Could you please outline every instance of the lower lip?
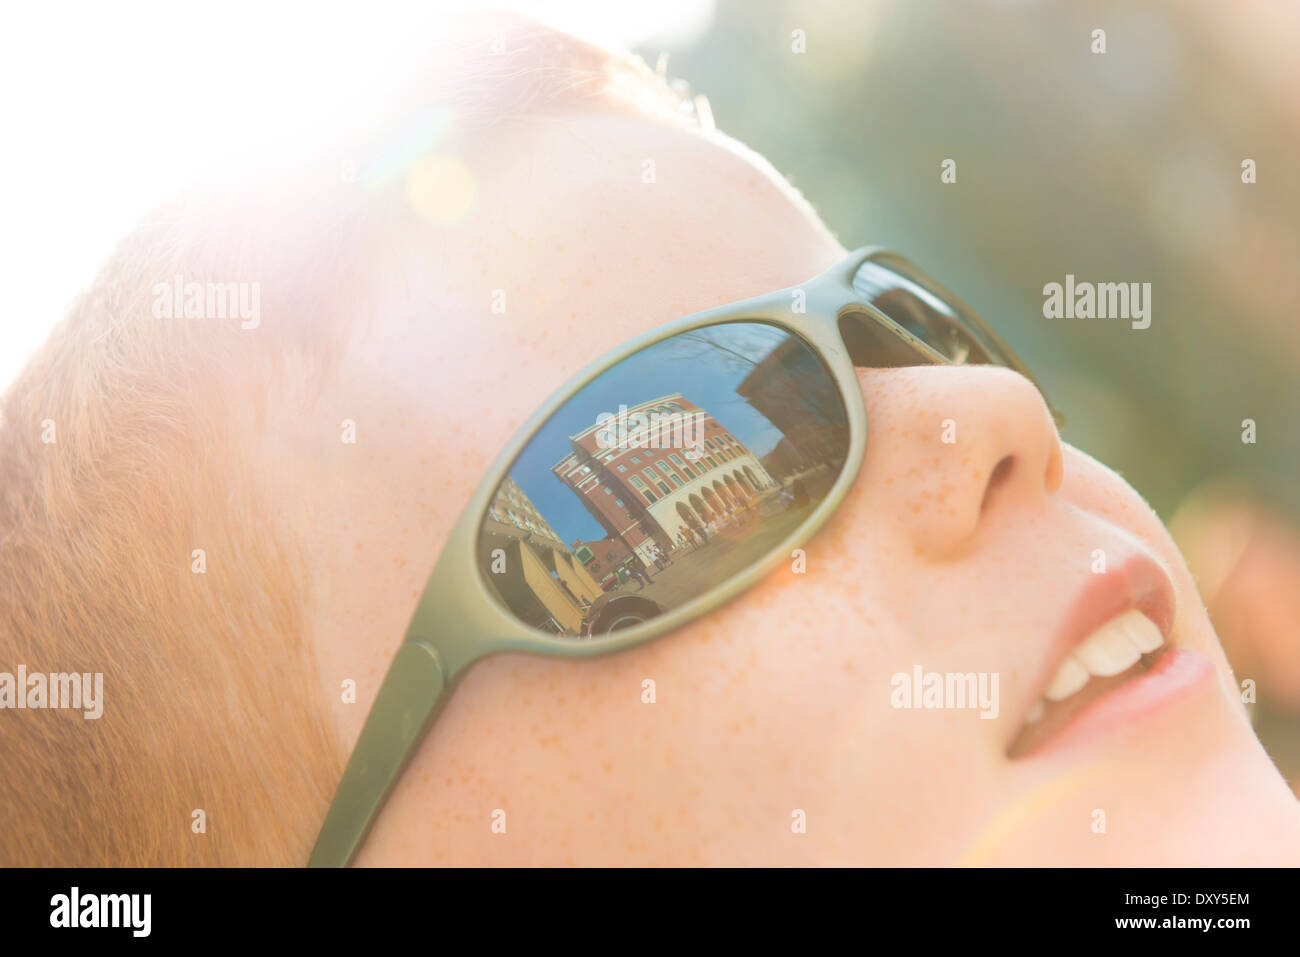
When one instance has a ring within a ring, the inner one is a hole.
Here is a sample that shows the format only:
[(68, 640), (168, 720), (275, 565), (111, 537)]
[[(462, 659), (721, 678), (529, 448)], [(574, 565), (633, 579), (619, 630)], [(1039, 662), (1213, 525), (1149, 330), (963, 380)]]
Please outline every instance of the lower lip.
[(1200, 689), (1212, 685), (1216, 678), (1216, 669), (1210, 660), (1198, 652), (1187, 649), (1170, 649), (1160, 656), (1149, 671), (1121, 685), (1093, 702), (1044, 741), (1029, 757), (1044, 754), (1097, 740), (1118, 730), (1135, 728), (1144, 720), (1166, 712), (1195, 695)]

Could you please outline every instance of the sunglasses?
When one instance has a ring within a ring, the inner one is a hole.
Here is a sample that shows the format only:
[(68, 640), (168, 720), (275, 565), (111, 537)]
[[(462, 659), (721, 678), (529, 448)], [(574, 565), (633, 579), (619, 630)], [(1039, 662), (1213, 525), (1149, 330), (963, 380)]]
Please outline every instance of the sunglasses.
[(501, 453), (450, 534), (353, 751), (310, 858), (310, 866), (346, 866), (356, 855), (389, 794), (461, 676), (476, 660), (502, 651), (584, 658), (619, 651), (687, 625), (758, 582), (818, 530), (845, 498), (863, 459), (868, 427), (855, 368), (978, 363), (1005, 366), (1032, 379), (1024, 364), (982, 319), (910, 262), (881, 248), (863, 248), (803, 285), (684, 317), (632, 340), (578, 374), (539, 409)]

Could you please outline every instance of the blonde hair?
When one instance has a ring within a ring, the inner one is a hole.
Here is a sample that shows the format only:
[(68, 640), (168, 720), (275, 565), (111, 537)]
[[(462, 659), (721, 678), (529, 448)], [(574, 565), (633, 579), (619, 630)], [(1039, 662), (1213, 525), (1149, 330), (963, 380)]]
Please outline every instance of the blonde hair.
[[(365, 308), (339, 291), (364, 285), (366, 243), (381, 243), (394, 208), (383, 192), (347, 199), (309, 179), (297, 187), (273, 177), (256, 186), (168, 204), (123, 242), (6, 394), (0, 408), (0, 671), (103, 673), (103, 714), (88, 720), (77, 710), (0, 711), (0, 865), (287, 865), (304, 863), (343, 766), (344, 752), (316, 695), (309, 630), (310, 580), (302, 546), (277, 519), (259, 480), (258, 443), (267, 403), (322, 376)], [(603, 105), (647, 111), (650, 101), (679, 116), (680, 95), (642, 64), (511, 14), (462, 18), (449, 28), (433, 87), (409, 91), (407, 104), (449, 103), (467, 140), (521, 118)], [(157, 316), (157, 289), (175, 276), (198, 282), (260, 277), (280, 320), (250, 333), (233, 321)]]
[(127, 241), (8, 391), (0, 418), (0, 669), (103, 674), (103, 716), (88, 720), (78, 711), (0, 711), (5, 774), (0, 776), (0, 865), (289, 864), (303, 859), (341, 763), (340, 749), (312, 697), (313, 681), (305, 627), (306, 580), (303, 555), (259, 490), (254, 449), (269, 383), (280, 373), (274, 345), (229, 323), (152, 316), (150, 279), (226, 272), (200, 252), (178, 248), (186, 226), (182, 221), (166, 229), (145, 230)]

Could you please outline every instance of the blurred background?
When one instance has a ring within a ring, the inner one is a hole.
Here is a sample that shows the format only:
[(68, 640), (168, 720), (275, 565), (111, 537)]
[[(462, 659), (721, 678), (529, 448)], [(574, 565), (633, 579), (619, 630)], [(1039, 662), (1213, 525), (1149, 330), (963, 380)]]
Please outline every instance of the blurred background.
[[(804, 192), (845, 245), (885, 244), (917, 261), (989, 319), (1024, 356), (1067, 421), (1064, 437), (1124, 474), (1172, 528), (1191, 564), (1240, 678), (1257, 682), (1256, 724), (1267, 748), (1300, 789), (1300, 476), (1300, 387), (1300, 56), (1300, 3), (1276, 0), (658, 0), (654, 3), (546, 2), (505, 3), (596, 39), (627, 45), (708, 97), (717, 125), (766, 156)], [(436, 31), (445, 6), (372, 3), (349, 10), (233, 2), (216, 7), (39, 5), (9, 14), (0, 49), (6, 148), (0, 158), (0, 253), (9, 303), (0, 318), (0, 386), (7, 384), (111, 247), (149, 207), (197, 175), (317, 130), (342, 109), (360, 109), (390, 72), (418, 65), (421, 39)], [(1043, 318), (1044, 284), (1078, 281), (1152, 283), (1152, 325), (1138, 331), (1122, 320)], [(941, 183), (941, 163), (955, 160), (956, 183)], [(1105, 30), (1105, 53), (1094, 53), (1094, 30)], [(1243, 183), (1245, 160), (1254, 160), (1256, 183)], [(1254, 421), (1254, 442), (1242, 441), (1246, 419)]]

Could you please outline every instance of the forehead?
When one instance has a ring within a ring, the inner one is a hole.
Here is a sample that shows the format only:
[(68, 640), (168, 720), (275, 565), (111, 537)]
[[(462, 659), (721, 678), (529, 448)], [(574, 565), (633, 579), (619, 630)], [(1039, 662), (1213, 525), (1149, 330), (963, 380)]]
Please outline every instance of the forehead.
[(482, 200), (468, 222), (469, 241), (462, 249), (481, 270), (505, 276), (561, 308), (561, 318), (583, 319), (595, 311), (609, 331), (608, 346), (677, 316), (797, 283), (822, 270), (843, 251), (808, 206), (763, 159), (730, 139), (627, 114), (579, 114), (513, 133), (494, 155), (485, 159)]
[(380, 289), (375, 334), (364, 350), (365, 361), (380, 365), (384, 378), (419, 392), (422, 402), (461, 404), (467, 391), (492, 395), (495, 409), (528, 410), (579, 369), (634, 336), (678, 316), (796, 284), (828, 268), (844, 251), (808, 206), (762, 158), (726, 138), (630, 114), (585, 113), (533, 122), (494, 137), (490, 146), (462, 159), (475, 193), (467, 212), (454, 227), (421, 221), (395, 241), (403, 280)]

